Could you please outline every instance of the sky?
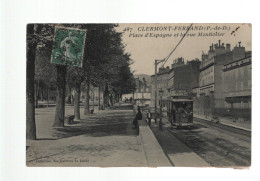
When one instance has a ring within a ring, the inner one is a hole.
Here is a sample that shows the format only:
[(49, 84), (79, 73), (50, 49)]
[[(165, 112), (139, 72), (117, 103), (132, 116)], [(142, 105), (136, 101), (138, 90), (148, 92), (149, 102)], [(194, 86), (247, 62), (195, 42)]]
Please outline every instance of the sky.
[[(154, 59), (161, 60), (168, 56), (178, 43), (187, 30), (187, 29), (191, 24), (119, 24), (116, 30), (119, 32), (124, 32), (122, 38), (125, 45), (125, 52), (129, 53), (131, 54), (131, 58), (134, 62), (131, 66), (132, 71), (136, 74), (145, 74), (150, 75), (154, 74)], [(251, 24), (192, 24), (190, 31), (186, 35), (183, 40), (169, 58), (165, 65), (165, 66), (169, 66), (172, 64), (173, 60), (179, 57), (183, 57), (185, 61), (197, 58), (201, 59), (202, 51), (207, 54), (209, 47), (212, 43), (216, 44), (220, 39), (222, 44), (231, 43), (231, 49), (241, 41), (241, 45), (245, 47), (247, 52), (252, 50), (252, 31)], [(206, 33), (214, 36), (198, 36), (201, 33)]]

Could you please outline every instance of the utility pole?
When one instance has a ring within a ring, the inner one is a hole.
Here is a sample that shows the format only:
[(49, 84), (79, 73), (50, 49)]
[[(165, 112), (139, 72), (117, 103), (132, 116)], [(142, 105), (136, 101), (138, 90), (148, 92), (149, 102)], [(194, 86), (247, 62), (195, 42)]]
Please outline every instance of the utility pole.
[(165, 59), (161, 60), (155, 60), (155, 123), (157, 123), (157, 91), (158, 93), (157, 88), (158, 90), (157, 85), (157, 66), (160, 62), (161, 63), (165, 61)]
[(155, 60), (155, 81), (154, 79), (155, 83), (155, 123), (157, 123), (157, 66), (158, 62), (157, 64), (158, 60)]

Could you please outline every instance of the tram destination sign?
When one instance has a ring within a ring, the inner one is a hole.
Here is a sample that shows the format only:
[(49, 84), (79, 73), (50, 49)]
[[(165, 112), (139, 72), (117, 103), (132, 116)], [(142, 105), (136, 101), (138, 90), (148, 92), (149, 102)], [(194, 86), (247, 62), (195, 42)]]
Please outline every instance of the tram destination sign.
[(54, 43), (51, 60), (51, 63), (63, 65), (82, 67), (83, 58), (84, 52), (85, 40), (86, 34), (86, 30), (70, 28), (58, 27), (56, 27), (55, 30)]

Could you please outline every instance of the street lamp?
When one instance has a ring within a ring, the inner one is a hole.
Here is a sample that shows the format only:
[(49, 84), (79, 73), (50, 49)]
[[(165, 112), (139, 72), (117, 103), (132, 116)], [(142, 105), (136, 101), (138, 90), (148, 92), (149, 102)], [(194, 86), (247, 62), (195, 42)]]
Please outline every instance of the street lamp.
[(160, 99), (160, 117), (159, 126), (159, 130), (162, 130), (162, 98), (164, 90), (163, 92), (162, 87), (159, 91)]

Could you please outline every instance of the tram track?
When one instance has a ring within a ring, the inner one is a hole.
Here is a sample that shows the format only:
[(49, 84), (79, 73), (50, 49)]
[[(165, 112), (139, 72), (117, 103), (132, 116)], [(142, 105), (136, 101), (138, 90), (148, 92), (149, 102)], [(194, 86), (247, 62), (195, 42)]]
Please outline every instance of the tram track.
[(229, 131), (237, 134), (242, 135), (249, 137), (251, 137), (251, 131), (246, 130), (230, 126), (224, 124), (218, 123), (213, 122), (198, 118), (194, 117), (193, 121), (196, 123), (198, 123), (209, 126), (216, 128), (220, 128), (218, 129)]
[(195, 121), (194, 127), (190, 129), (182, 129), (178, 130), (170, 128), (167, 128), (167, 132), (168, 131), (185, 144), (192, 150), (209, 163), (213, 166), (220, 167), (229, 167), (236, 166), (234, 167), (246, 166), (250, 166), (251, 162), (251, 137), (245, 135), (241, 135), (237, 133), (228, 131), (224, 129), (201, 123)]

